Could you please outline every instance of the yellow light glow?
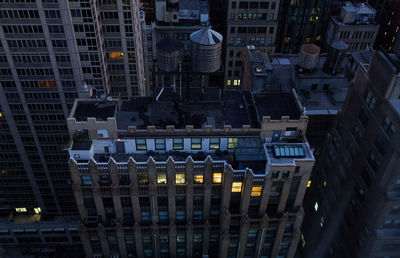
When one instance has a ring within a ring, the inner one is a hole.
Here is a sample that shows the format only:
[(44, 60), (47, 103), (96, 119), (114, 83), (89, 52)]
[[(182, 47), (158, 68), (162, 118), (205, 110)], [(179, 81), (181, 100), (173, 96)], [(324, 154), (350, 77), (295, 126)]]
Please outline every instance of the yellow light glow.
[(56, 87), (57, 85), (56, 86), (56, 81), (39, 81), (39, 87)]
[(302, 247), (305, 247), (306, 243), (305, 239), (303, 234), (301, 234), (301, 243)]
[(241, 192), (242, 184), (242, 182), (233, 182), (232, 187), (232, 192)]
[(262, 188), (261, 186), (256, 186), (252, 187), (251, 197), (252, 196), (261, 196)]
[(204, 182), (203, 175), (194, 175), (194, 183), (198, 184), (202, 184)]
[(157, 174), (157, 184), (167, 184), (167, 178), (166, 174)]
[(326, 180), (323, 182), (323, 186), (326, 187), (327, 187), (327, 181)]
[(309, 188), (311, 186), (311, 182), (313, 181), (309, 180), (307, 184), (307, 188)]
[(228, 149), (232, 149), (236, 147), (238, 142), (238, 138), (228, 138)]
[(22, 213), (23, 212), (27, 212), (27, 208), (15, 208), (15, 211), (18, 212)]
[(176, 174), (176, 184), (179, 185), (185, 184), (185, 174)]
[(4, 117), (3, 116), (3, 113), (0, 112), (0, 118)]
[(213, 173), (213, 183), (218, 184), (222, 183), (222, 173)]
[(40, 214), (41, 212), (41, 208), (39, 207), (35, 208), (34, 209), (35, 214)]
[(112, 59), (122, 59), (123, 57), (123, 53), (121, 52), (112, 52), (109, 54), (109, 58)]

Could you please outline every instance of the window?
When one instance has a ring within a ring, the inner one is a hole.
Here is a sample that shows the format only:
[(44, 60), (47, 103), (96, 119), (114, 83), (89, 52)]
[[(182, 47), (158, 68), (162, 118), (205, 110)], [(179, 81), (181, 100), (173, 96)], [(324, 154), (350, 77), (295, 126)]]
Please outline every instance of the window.
[(364, 99), (368, 106), (371, 110), (374, 108), (376, 102), (376, 98), (373, 96), (371, 92), (367, 90), (367, 92), (365, 98), (366, 99)]
[(110, 53), (109, 54), (109, 58), (112, 59), (123, 59), (123, 53), (121, 52), (112, 52)]
[(238, 142), (238, 138), (228, 138), (228, 149), (232, 149), (236, 148)]
[(222, 183), (222, 173), (213, 173), (213, 183), (218, 184)]
[(155, 139), (155, 149), (158, 150), (165, 150), (166, 148), (165, 139)]
[(363, 108), (361, 108), (359, 114), (358, 113), (358, 118), (363, 126), (366, 127), (367, 127), (369, 119), (368, 115), (366, 113)]
[(283, 171), (282, 178), (288, 178), (289, 177), (290, 171)]
[(185, 235), (181, 234), (178, 234), (176, 238), (177, 243), (185, 243)]
[(210, 142), (209, 147), (210, 150), (215, 150), (220, 149), (220, 138), (210, 138)]
[(194, 210), (193, 213), (193, 220), (197, 221), (201, 221), (203, 218), (203, 211), (201, 210)]
[(142, 221), (145, 222), (149, 222), (151, 221), (151, 217), (150, 212), (146, 211), (142, 212), (141, 213)]
[(269, 9), (269, 2), (260, 2), (259, 8), (262, 9)]
[(20, 213), (23, 212), (27, 212), (27, 208), (15, 208), (15, 211)]
[(194, 183), (197, 184), (203, 184), (203, 174), (196, 174), (198, 175), (194, 175)]
[(279, 171), (272, 171), (272, 178), (276, 178), (275, 179), (279, 177)]
[(183, 174), (177, 174), (175, 175), (176, 183), (177, 185), (181, 185), (185, 184), (185, 174), (181, 173)]
[(236, 9), (236, 1), (232, 1), (231, 6), (232, 9)]
[(185, 219), (185, 211), (176, 211), (176, 220), (179, 221), (184, 221)]
[(136, 144), (136, 150), (147, 150), (146, 139), (137, 139), (135, 140)]
[(173, 141), (173, 149), (176, 150), (182, 150), (184, 147), (184, 143), (182, 138), (174, 138)]
[(196, 150), (198, 150), (202, 148), (202, 139), (200, 138), (192, 138), (191, 141), (191, 149)]
[(239, 9), (247, 9), (248, 7), (249, 2), (245, 1), (247, 2), (240, 1), (242, 2), (239, 2)]
[(82, 177), (81, 175), (82, 185), (87, 186), (92, 185), (92, 177), (89, 175), (83, 175)]
[(252, 187), (251, 196), (257, 197), (255, 196), (261, 196), (262, 188), (261, 186), (254, 186)]
[(159, 211), (159, 218), (160, 222), (167, 222), (168, 220), (168, 211)]
[(312, 84), (312, 86), (311, 90), (317, 90), (318, 84)]
[(310, 179), (307, 184), (307, 188), (311, 187), (311, 185), (312, 181)]
[(390, 119), (386, 116), (385, 117), (382, 123), (382, 127), (384, 131), (385, 131), (389, 138), (393, 135), (396, 131), (395, 127)]
[(317, 202), (315, 202), (314, 209), (316, 211), (318, 211), (319, 206)]
[(232, 185), (232, 192), (241, 192), (242, 186), (242, 182), (233, 182)]
[(149, 180), (148, 182), (148, 175), (146, 174), (138, 174), (137, 176), (138, 180), (138, 184), (140, 185), (144, 185), (148, 184)]
[(157, 184), (167, 184), (167, 175), (165, 174), (157, 174)]

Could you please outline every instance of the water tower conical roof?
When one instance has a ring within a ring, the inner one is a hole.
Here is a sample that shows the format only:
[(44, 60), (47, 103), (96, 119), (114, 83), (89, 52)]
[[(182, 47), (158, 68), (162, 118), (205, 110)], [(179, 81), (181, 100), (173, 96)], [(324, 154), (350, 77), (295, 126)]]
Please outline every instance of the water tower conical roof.
[(219, 43), (223, 41), (223, 36), (219, 33), (215, 31), (208, 27), (206, 27), (194, 32), (190, 35), (190, 37), (191, 41), (197, 44), (206, 45), (214, 45)]

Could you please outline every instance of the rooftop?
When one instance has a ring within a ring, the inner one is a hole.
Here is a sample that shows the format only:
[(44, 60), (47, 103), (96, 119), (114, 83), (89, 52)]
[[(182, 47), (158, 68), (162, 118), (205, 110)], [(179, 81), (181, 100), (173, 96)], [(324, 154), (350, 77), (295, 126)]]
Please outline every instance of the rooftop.
[(288, 116), (292, 119), (299, 119), (301, 114), (298, 106), (294, 98), (291, 93), (257, 93), (253, 94), (248, 92), (234, 91), (224, 91), (222, 101), (200, 101), (193, 103), (180, 103), (177, 101), (163, 101), (155, 102), (151, 97), (137, 97), (129, 101), (99, 103), (94, 100), (77, 100), (77, 105), (76, 112), (71, 115), (79, 121), (83, 121), (90, 117), (93, 117), (101, 121), (107, 120), (107, 117), (115, 117), (117, 122), (117, 128), (120, 130), (127, 130), (129, 126), (135, 126), (139, 129), (145, 129), (151, 125), (157, 128), (164, 128), (168, 125), (174, 125), (176, 129), (183, 129), (188, 125), (192, 125), (196, 128), (202, 128), (206, 125), (212, 125), (213, 128), (222, 129), (226, 125), (230, 125), (234, 128), (242, 128), (243, 125), (249, 125), (253, 128), (258, 128), (263, 116), (271, 116), (272, 119), (279, 119), (283, 116)]
[[(274, 81), (277, 85), (274, 87), (287, 92), (296, 89), (296, 92), (301, 101), (302, 105), (308, 110), (315, 110), (312, 112), (308, 112), (308, 114), (313, 114), (316, 112), (332, 113), (336, 114), (338, 109), (341, 107), (347, 94), (348, 89), (350, 85), (350, 81), (344, 71), (333, 75), (324, 71), (323, 67), (327, 59), (327, 54), (321, 54), (318, 63), (317, 69), (312, 72), (305, 71), (301, 72), (298, 71), (297, 66), (299, 58), (299, 55), (271, 55)], [(320, 84), (328, 83), (333, 84), (340, 85), (340, 88), (329, 88), (329, 90), (313, 90), (301, 88), (307, 85), (309, 86), (317, 82)], [(345, 64), (349, 57), (346, 57)]]

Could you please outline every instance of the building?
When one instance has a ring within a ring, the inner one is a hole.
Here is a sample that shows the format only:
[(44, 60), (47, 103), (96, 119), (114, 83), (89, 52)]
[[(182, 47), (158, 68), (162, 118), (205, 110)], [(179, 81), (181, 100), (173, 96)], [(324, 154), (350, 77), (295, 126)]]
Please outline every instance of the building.
[[(243, 68), (244, 72), (242, 77), (243, 85), (242, 90), (246, 90), (260, 92), (293, 92), (301, 105), (301, 108), (309, 118), (309, 123), (306, 136), (311, 146), (314, 150), (314, 155), (319, 155), (324, 144), (326, 136), (333, 126), (338, 113), (344, 101), (351, 83), (352, 75), (350, 71), (355, 65), (350, 66), (350, 63), (364, 62), (360, 57), (354, 60), (346, 55), (348, 46), (342, 42), (335, 42), (329, 49), (329, 53), (320, 53), (320, 48), (312, 44), (307, 44), (303, 45), (299, 54), (273, 54), (269, 55), (259, 51), (253, 46), (249, 46), (243, 59), (244, 64)], [(358, 57), (357, 52), (352, 53)]]
[(399, 195), (400, 184), (398, 172), (400, 168), (399, 157), (400, 136), (398, 132), (400, 128), (399, 98), (400, 94), (400, 55), (389, 54), (377, 50), (369, 64), (359, 64), (354, 79), (354, 85), (350, 89), (345, 102), (334, 129), (327, 140), (327, 144), (323, 151), (318, 173), (315, 173), (304, 203), (307, 215), (303, 226), (304, 234), (301, 238), (303, 257), (383, 257), (398, 256), (400, 239), (398, 215), (400, 206)]
[[(146, 90), (143, 86), (143, 63), (139, 14), (139, 4), (135, 1), (67, 1), (48, 0), (44, 1), (1, 1), (0, 6), (0, 167), (0, 213), (10, 224), (10, 229), (27, 227), (32, 218), (40, 219), (39, 225), (44, 220), (53, 220), (55, 216), (66, 216), (79, 214), (71, 190), (71, 181), (68, 168), (68, 145), (69, 137), (66, 122), (75, 99), (79, 96), (89, 96), (89, 91), (98, 96), (105, 93), (127, 99), (136, 95), (147, 95)], [(20, 243), (23, 247), (36, 246), (37, 242), (21, 241), (17, 239), (6, 244)], [(3, 230), (9, 227), (1, 226)], [(66, 241), (66, 245), (73, 243)]]
[(246, 51), (247, 45), (253, 45), (264, 52), (271, 53), (275, 51), (275, 42), (277, 27), (278, 12), (280, 1), (237, 1), (230, 0), (225, 1), (226, 17), (226, 26), (224, 35), (226, 39), (225, 42), (225, 64), (224, 62), (225, 73), (224, 84), (226, 89), (241, 89), (242, 65), (242, 57)]
[(299, 229), (304, 216), (301, 204), (314, 161), (314, 157), (304, 136), (307, 129), (308, 118), (301, 115), (295, 98), (289, 93), (252, 94), (247, 92), (226, 91), (222, 102), (200, 102), (189, 104), (179, 104), (169, 101), (154, 102), (151, 98), (137, 98), (132, 101), (100, 103), (96, 100), (77, 99), (68, 121), (72, 142), (70, 149), (70, 169), (74, 193), (81, 218), (80, 234), (86, 255), (154, 257), (200, 257), (207, 254), (211, 257), (278, 256), (293, 257), (300, 235)]
[(278, 19), (278, 25), (276, 37), (276, 48), (275, 52), (280, 53), (291, 53), (295, 54), (300, 52), (300, 47), (304, 44), (313, 43), (322, 46), (324, 41), (326, 26), (328, 22), (328, 18), (330, 14), (332, 5), (331, 0), (318, 0), (314, 1), (298, 0), (295, 1), (291, 0), (281, 0), (280, 5)]
[(350, 2), (345, 2), (341, 8), (339, 16), (330, 16), (326, 37), (326, 45), (329, 46), (334, 42), (340, 40), (349, 45), (349, 51), (362, 50), (373, 47), (378, 32), (379, 26), (375, 21), (376, 11), (366, 3), (353, 4)]
[(150, 25), (151, 23), (152, 22), (156, 20), (156, 15), (155, 0), (140, 0), (140, 9), (144, 11), (145, 15), (145, 20), (146, 24)]
[(386, 0), (382, 1), (376, 0), (369, 0), (368, 2), (377, 12), (377, 22), (379, 23), (380, 27), (375, 43), (375, 48), (382, 47), (387, 51), (391, 53), (395, 40), (399, 37), (398, 33), (400, 29), (400, 0)]

